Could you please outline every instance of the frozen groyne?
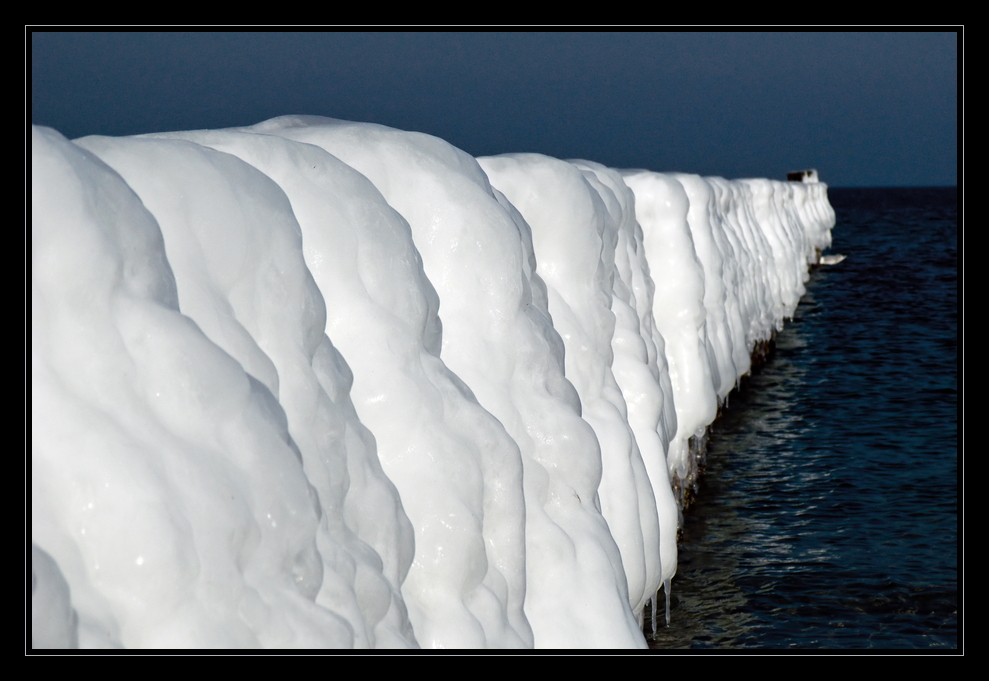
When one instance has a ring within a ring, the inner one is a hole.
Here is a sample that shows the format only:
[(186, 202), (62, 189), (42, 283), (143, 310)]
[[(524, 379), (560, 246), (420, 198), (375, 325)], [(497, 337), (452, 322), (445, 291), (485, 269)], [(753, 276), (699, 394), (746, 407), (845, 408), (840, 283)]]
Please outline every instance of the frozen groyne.
[(728, 392), (748, 370), (750, 353), (794, 312), (811, 264), (829, 244), (834, 218), (823, 184), (713, 178), (615, 169), (527, 154), (476, 159), (433, 136), (315, 117), (281, 117), (250, 128), (69, 141), (49, 128), (32, 129), (32, 643), (37, 647), (645, 647), (640, 622), (645, 605), (676, 572), (677, 491), (690, 481), (689, 439), (703, 432)]

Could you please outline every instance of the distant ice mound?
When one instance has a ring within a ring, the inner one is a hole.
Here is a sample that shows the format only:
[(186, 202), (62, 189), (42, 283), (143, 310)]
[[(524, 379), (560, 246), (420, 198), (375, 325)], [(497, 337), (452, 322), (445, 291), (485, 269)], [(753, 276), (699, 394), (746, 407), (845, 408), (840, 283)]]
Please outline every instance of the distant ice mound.
[(628, 171), (528, 154), (475, 159), (436, 137), (371, 125), (291, 115), (246, 128), (69, 141), (48, 127), (32, 132), (32, 642), (33, 647), (643, 648), (642, 610), (676, 571), (677, 490), (691, 481), (690, 438), (702, 433), (749, 364), (750, 353), (791, 315), (835, 223), (824, 185)]

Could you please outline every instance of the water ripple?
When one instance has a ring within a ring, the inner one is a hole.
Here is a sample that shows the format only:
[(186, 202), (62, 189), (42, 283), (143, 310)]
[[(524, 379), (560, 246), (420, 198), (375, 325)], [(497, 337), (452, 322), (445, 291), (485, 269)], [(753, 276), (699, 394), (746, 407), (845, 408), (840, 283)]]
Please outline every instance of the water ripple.
[(955, 189), (833, 189), (828, 192), (838, 214), (833, 251), (850, 254), (844, 264), (815, 270), (793, 321), (779, 334), (774, 358), (744, 384), (713, 428), (698, 500), (687, 512), (672, 596), (672, 627), (661, 629), (650, 644), (657, 648), (831, 648), (916, 649), (957, 647), (957, 506), (958, 492), (957, 395), (957, 223)]

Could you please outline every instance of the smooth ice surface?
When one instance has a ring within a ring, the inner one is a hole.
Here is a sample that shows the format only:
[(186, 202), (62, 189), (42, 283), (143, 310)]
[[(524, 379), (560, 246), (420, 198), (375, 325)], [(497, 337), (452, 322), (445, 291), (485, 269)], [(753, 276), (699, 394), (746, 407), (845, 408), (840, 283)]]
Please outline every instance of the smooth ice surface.
[(793, 312), (810, 264), (829, 243), (834, 217), (823, 185), (617, 171), (589, 162), (520, 155), (476, 159), (430, 135), (314, 117), (281, 117), (248, 128), (69, 141), (51, 129), (34, 127), (32, 137), (32, 640), (35, 647), (643, 647), (642, 608), (675, 573), (677, 507), (670, 480), (687, 475), (687, 441), (712, 421), (718, 404), (748, 369), (750, 352)]

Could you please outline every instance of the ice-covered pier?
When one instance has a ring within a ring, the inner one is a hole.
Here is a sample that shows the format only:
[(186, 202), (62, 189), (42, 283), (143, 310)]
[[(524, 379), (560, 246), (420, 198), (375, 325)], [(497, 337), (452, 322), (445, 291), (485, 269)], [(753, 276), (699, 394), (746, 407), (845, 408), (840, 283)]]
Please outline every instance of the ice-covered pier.
[(835, 221), (824, 183), (733, 179), (632, 170), (526, 154), (473, 158), (435, 136), (313, 117), (281, 117), (248, 128), (69, 141), (50, 128), (32, 129), (31, 274), (32, 640), (35, 647), (646, 647), (640, 622), (646, 604), (676, 573), (677, 498), (691, 480), (690, 438), (702, 434), (749, 365), (752, 351), (792, 314)]

